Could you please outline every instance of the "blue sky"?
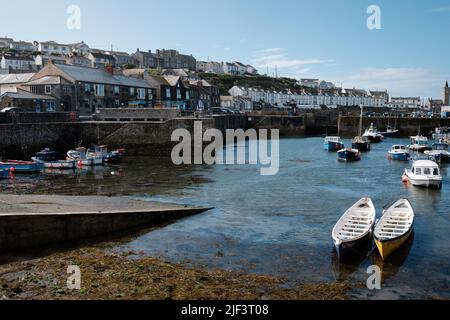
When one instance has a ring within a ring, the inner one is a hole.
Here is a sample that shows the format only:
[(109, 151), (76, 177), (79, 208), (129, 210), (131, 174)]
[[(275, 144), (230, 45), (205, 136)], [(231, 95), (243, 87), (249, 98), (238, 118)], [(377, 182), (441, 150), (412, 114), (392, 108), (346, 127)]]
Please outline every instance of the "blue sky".
[[(256, 65), (262, 73), (272, 74), (276, 64), (280, 75), (301, 78), (313, 77), (331, 81), (349, 87), (358, 87), (368, 89), (388, 89), (392, 95), (420, 95), (424, 97), (441, 97), (443, 84), (450, 76), (449, 42), (450, 18), (450, 0), (413, 1), (409, 0), (264, 0), (171, 0), (135, 0), (123, 1), (101, 0), (49, 0), (33, 1), (18, 0), (2, 3), (2, 17), (0, 21), (0, 37), (5, 35), (22, 40), (53, 40), (70, 43), (83, 40), (92, 47), (106, 49), (112, 48), (132, 52), (139, 48), (143, 50), (162, 48), (174, 48), (184, 53), (193, 54), (196, 58), (222, 61), (237, 60)], [(381, 10), (382, 30), (369, 30), (366, 25), (368, 5), (378, 5)], [(66, 8), (73, 4), (81, 8), (81, 30), (69, 30), (66, 26), (67, 17)]]

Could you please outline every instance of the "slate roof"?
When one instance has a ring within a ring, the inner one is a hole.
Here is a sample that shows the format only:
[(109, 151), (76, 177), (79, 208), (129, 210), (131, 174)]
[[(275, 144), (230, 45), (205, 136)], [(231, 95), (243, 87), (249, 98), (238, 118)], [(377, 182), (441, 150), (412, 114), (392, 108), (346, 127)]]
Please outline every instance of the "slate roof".
[(1, 97), (3, 97), (7, 96), (16, 99), (22, 99), (41, 100), (55, 100), (55, 98), (51, 96), (45, 95), (40, 95), (34, 94), (30, 92), (18, 89), (17, 92), (8, 92), (4, 93)]
[(61, 77), (57, 76), (46, 76), (39, 79), (28, 82), (25, 84), (30, 86), (33, 85), (54, 85), (61, 84)]
[(31, 78), (31, 77), (35, 75), (35, 73), (21, 73), (19, 74), (6, 74), (0, 75), (0, 85), (5, 84), (23, 83), (28, 82)]

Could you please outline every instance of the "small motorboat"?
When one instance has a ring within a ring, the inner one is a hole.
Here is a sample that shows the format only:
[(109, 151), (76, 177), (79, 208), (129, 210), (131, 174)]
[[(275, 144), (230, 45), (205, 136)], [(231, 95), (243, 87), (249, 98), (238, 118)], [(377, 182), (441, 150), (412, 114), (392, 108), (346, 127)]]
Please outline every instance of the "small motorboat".
[(103, 164), (103, 160), (101, 155), (95, 154), (91, 154), (93, 153), (88, 154), (86, 148), (80, 147), (75, 150), (71, 150), (67, 152), (68, 160), (75, 160), (78, 166), (98, 166)]
[(338, 151), (344, 148), (345, 147), (340, 137), (336, 136), (327, 136), (324, 141), (324, 149), (327, 151)]
[(380, 134), (384, 136), (382, 137), (388, 138), (390, 137), (394, 137), (398, 136), (399, 132), (400, 131), (394, 128), (395, 127), (387, 126), (386, 132), (381, 132)]
[(413, 164), (411, 169), (406, 169), (402, 179), (404, 182), (408, 182), (415, 186), (431, 188), (434, 187), (440, 189), (442, 188), (442, 178), (438, 164), (436, 162), (429, 160), (416, 160)]
[(432, 146), (432, 150), (428, 150), (424, 152), (430, 159), (437, 162), (438, 163), (449, 163), (450, 161), (450, 153), (448, 150), (449, 145), (446, 143), (440, 142), (438, 143), (434, 143)]
[(349, 254), (358, 250), (358, 247), (362, 246), (371, 240), (376, 219), (376, 211), (372, 201), (370, 198), (363, 198), (356, 203), (349, 209), (344, 214), (336, 224), (332, 232), (332, 236), (339, 259), (343, 259)]
[(388, 157), (390, 160), (401, 161), (409, 161), (410, 157), (410, 154), (406, 146), (402, 145), (393, 145), (389, 151), (388, 152)]
[(412, 136), (410, 139), (410, 145), (408, 145), (408, 148), (413, 151), (420, 152), (424, 152), (431, 149), (428, 145), (428, 138), (424, 136), (419, 135), (417, 136)]
[(361, 160), (361, 154), (358, 149), (347, 148), (345, 149), (343, 149), (337, 152), (338, 156), (338, 159), (342, 161), (346, 161), (350, 162), (353, 161), (357, 161)]
[(57, 160), (57, 157), (56, 152), (50, 150), (50, 149), (47, 148), (37, 153), (35, 157), (32, 158), (33, 161), (39, 162), (43, 163), (44, 167), (44, 168), (53, 169), (72, 169), (76, 168), (76, 161), (74, 160)]
[(375, 128), (373, 123), (372, 123), (369, 129), (367, 129), (363, 135), (363, 137), (365, 137), (369, 139), (371, 143), (379, 143), (383, 142), (384, 138), (384, 136), (380, 133), (379, 132), (376, 127)]
[(414, 211), (409, 201), (405, 199), (401, 199), (393, 204), (393, 205), (386, 210), (383, 211), (383, 216), (377, 224), (374, 233), (375, 243), (383, 260), (385, 260), (408, 240), (412, 233), (414, 221)]
[(446, 127), (437, 127), (439, 128), (435, 128), (435, 132), (432, 134), (432, 138), (437, 141), (442, 140), (443, 140), (449, 137), (450, 133), (450, 128)]
[(359, 136), (357, 137), (355, 137), (352, 141), (352, 148), (357, 150), (361, 152), (366, 152), (371, 150), (371, 145), (369, 140), (367, 137)]
[(41, 171), (45, 168), (44, 167), (43, 163), (39, 162), (32, 161), (10, 160), (6, 160), (8, 161), (0, 162), (0, 171), (1, 169), (6, 170), (8, 170), (13, 173), (22, 174), (33, 174), (43, 172)]
[(106, 145), (98, 145), (92, 147), (92, 149), (88, 151), (88, 155), (95, 156), (101, 156), (103, 160), (103, 162), (108, 163), (117, 163), (122, 161), (123, 157), (125, 154), (125, 149), (119, 149), (109, 152), (108, 153), (108, 149)]

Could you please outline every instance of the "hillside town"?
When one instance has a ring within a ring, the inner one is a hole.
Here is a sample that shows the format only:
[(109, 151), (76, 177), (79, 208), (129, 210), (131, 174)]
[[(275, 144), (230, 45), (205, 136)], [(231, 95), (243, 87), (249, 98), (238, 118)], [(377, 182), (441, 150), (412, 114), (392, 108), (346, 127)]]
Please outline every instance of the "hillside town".
[[(251, 65), (236, 61), (230, 62), (200, 61), (191, 55), (181, 53), (175, 50), (159, 49), (153, 52), (137, 49), (135, 53), (96, 49), (83, 42), (68, 44), (58, 43), (54, 41), (41, 41), (27, 42), (5, 37), (0, 39), (0, 109), (14, 108), (28, 112), (76, 112), (80, 115), (88, 116), (103, 108), (173, 108), (185, 111), (241, 112), (265, 109), (280, 110), (333, 108), (354, 106), (375, 107), (397, 109), (421, 109), (432, 115), (448, 114), (450, 90), (447, 82), (443, 90), (442, 98), (404, 97), (392, 97), (387, 90), (376, 90), (338, 87), (333, 83), (317, 79), (298, 79), (294, 85), (280, 90), (270, 85), (261, 85), (251, 86), (245, 85), (245, 79), (269, 77), (261, 74)], [(217, 81), (207, 81), (206, 76), (210, 74), (244, 80), (236, 81), (233, 85), (220, 90)]]

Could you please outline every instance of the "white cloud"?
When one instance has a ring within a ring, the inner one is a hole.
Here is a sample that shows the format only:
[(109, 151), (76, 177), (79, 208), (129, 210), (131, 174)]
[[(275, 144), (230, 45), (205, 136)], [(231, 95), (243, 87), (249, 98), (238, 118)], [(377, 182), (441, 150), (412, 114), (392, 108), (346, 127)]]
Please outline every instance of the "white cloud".
[(428, 12), (433, 13), (437, 13), (450, 12), (450, 6), (447, 6), (443, 7), (438, 7), (429, 9)]
[(354, 87), (368, 89), (387, 89), (393, 95), (407, 95), (416, 96), (421, 95), (425, 97), (433, 96), (442, 86), (442, 81), (446, 78), (430, 70), (419, 68), (365, 68), (361, 70), (334, 80), (337, 83), (343, 83), (344, 86), (350, 88)]
[(280, 69), (286, 68), (301, 67), (307, 65), (321, 64), (333, 62), (333, 60), (326, 60), (314, 58), (310, 59), (293, 59), (289, 58), (284, 48), (271, 48), (258, 51), (256, 56), (252, 62), (256, 67), (263, 68), (268, 67), (266, 66), (273, 67), (277, 66)]

